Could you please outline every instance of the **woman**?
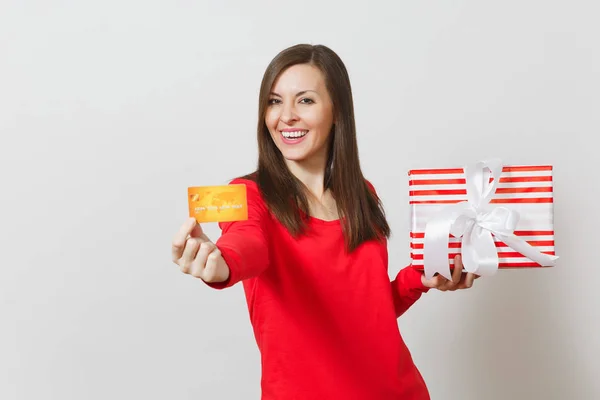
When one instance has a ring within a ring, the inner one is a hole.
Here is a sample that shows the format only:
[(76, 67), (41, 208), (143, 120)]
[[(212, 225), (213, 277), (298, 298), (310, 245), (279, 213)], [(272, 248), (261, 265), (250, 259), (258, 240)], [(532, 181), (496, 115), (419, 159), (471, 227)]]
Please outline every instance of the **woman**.
[(358, 154), (351, 87), (346, 68), (338, 56), (326, 46), (297, 45), (283, 51), (274, 58), (264, 74), (259, 97), (258, 139), (259, 153), (258, 168), (254, 173), (231, 181), (247, 187), (249, 217), (247, 221), (219, 223), (223, 233), (216, 243), (211, 242), (193, 218), (185, 223), (173, 241), (173, 259), (183, 272), (199, 278), (212, 288), (223, 289), (242, 281), (256, 340), (261, 353), (263, 399), (342, 399), (346, 400), (429, 399), (428, 390), (399, 332), (397, 320), (422, 294), (432, 288), (445, 291), (471, 287), (475, 276), (463, 273), (460, 259), (451, 282), (440, 276), (427, 281), (421, 272), (409, 266), (401, 270), (393, 281), (389, 281), (387, 245), (390, 230), (375, 189), (362, 175)]

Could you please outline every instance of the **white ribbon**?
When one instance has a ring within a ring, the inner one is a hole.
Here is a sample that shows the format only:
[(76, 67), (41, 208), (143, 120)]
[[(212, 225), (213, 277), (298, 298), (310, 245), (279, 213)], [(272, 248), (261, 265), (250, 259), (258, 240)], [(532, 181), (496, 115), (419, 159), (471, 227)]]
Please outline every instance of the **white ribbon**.
[[(543, 266), (554, 266), (558, 257), (542, 253), (525, 241), (513, 234), (519, 219), (519, 213), (506, 207), (492, 207), (488, 204), (495, 193), (502, 170), (502, 162), (498, 158), (479, 162), (464, 168), (468, 200), (444, 207), (441, 211), (427, 222), (424, 237), (424, 270), (426, 278), (430, 279), (437, 273), (451, 280), (452, 278), (449, 266), (449, 234), (462, 239), (461, 251), (463, 266), (466, 271), (482, 276), (489, 276), (496, 273), (500, 261), (492, 233), (511, 248)], [(493, 179), (490, 183), (490, 172)]]

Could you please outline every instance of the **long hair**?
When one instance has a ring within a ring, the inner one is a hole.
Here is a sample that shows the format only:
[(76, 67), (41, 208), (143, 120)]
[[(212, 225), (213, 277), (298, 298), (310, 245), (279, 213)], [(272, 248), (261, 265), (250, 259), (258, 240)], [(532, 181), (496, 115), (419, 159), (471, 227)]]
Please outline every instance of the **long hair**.
[(339, 56), (326, 46), (318, 45), (299, 44), (288, 48), (279, 53), (270, 63), (265, 71), (260, 89), (257, 132), (259, 158), (257, 170), (246, 177), (256, 181), (264, 200), (272, 213), (288, 230), (295, 237), (305, 232), (306, 220), (300, 210), (306, 217), (309, 213), (306, 186), (290, 172), (281, 153), (274, 142), (265, 123), (265, 116), (273, 84), (282, 72), (293, 65), (302, 64), (309, 64), (318, 68), (324, 76), (326, 87), (333, 103), (334, 123), (328, 146), (328, 153), (323, 185), (325, 190), (329, 189), (335, 199), (342, 226), (347, 250), (351, 252), (367, 240), (389, 238), (390, 231), (381, 202), (362, 174), (359, 160), (351, 85), (346, 68)]

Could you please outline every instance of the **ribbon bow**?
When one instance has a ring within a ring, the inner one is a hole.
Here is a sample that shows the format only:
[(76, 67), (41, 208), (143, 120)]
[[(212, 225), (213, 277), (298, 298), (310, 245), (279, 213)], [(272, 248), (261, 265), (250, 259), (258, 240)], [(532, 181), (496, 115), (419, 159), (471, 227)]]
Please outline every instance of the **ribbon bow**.
[[(506, 207), (491, 207), (489, 203), (496, 190), (502, 170), (502, 162), (498, 159), (477, 162), (464, 168), (467, 192), (467, 200), (445, 207), (426, 224), (424, 239), (424, 270), (426, 278), (431, 279), (437, 272), (451, 281), (452, 278), (448, 261), (449, 243), (449, 234), (462, 239), (461, 251), (463, 264), (466, 271), (483, 276), (493, 275), (498, 270), (499, 258), (492, 234), (496, 236), (511, 248), (543, 266), (554, 266), (558, 257), (542, 253), (525, 241), (514, 234), (519, 218), (519, 213)], [(490, 183), (490, 172), (492, 179)]]

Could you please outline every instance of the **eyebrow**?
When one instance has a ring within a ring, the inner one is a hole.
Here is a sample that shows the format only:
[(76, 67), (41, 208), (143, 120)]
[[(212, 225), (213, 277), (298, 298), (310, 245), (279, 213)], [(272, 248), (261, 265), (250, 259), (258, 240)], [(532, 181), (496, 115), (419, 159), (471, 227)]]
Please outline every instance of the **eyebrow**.
[[(317, 94), (319, 93), (314, 90), (305, 90), (298, 92), (296, 95), (296, 97), (306, 94), (308, 92), (313, 92)], [(283, 97), (282, 96), (275, 92), (270, 92), (270, 95), (274, 95), (279, 97)]]

